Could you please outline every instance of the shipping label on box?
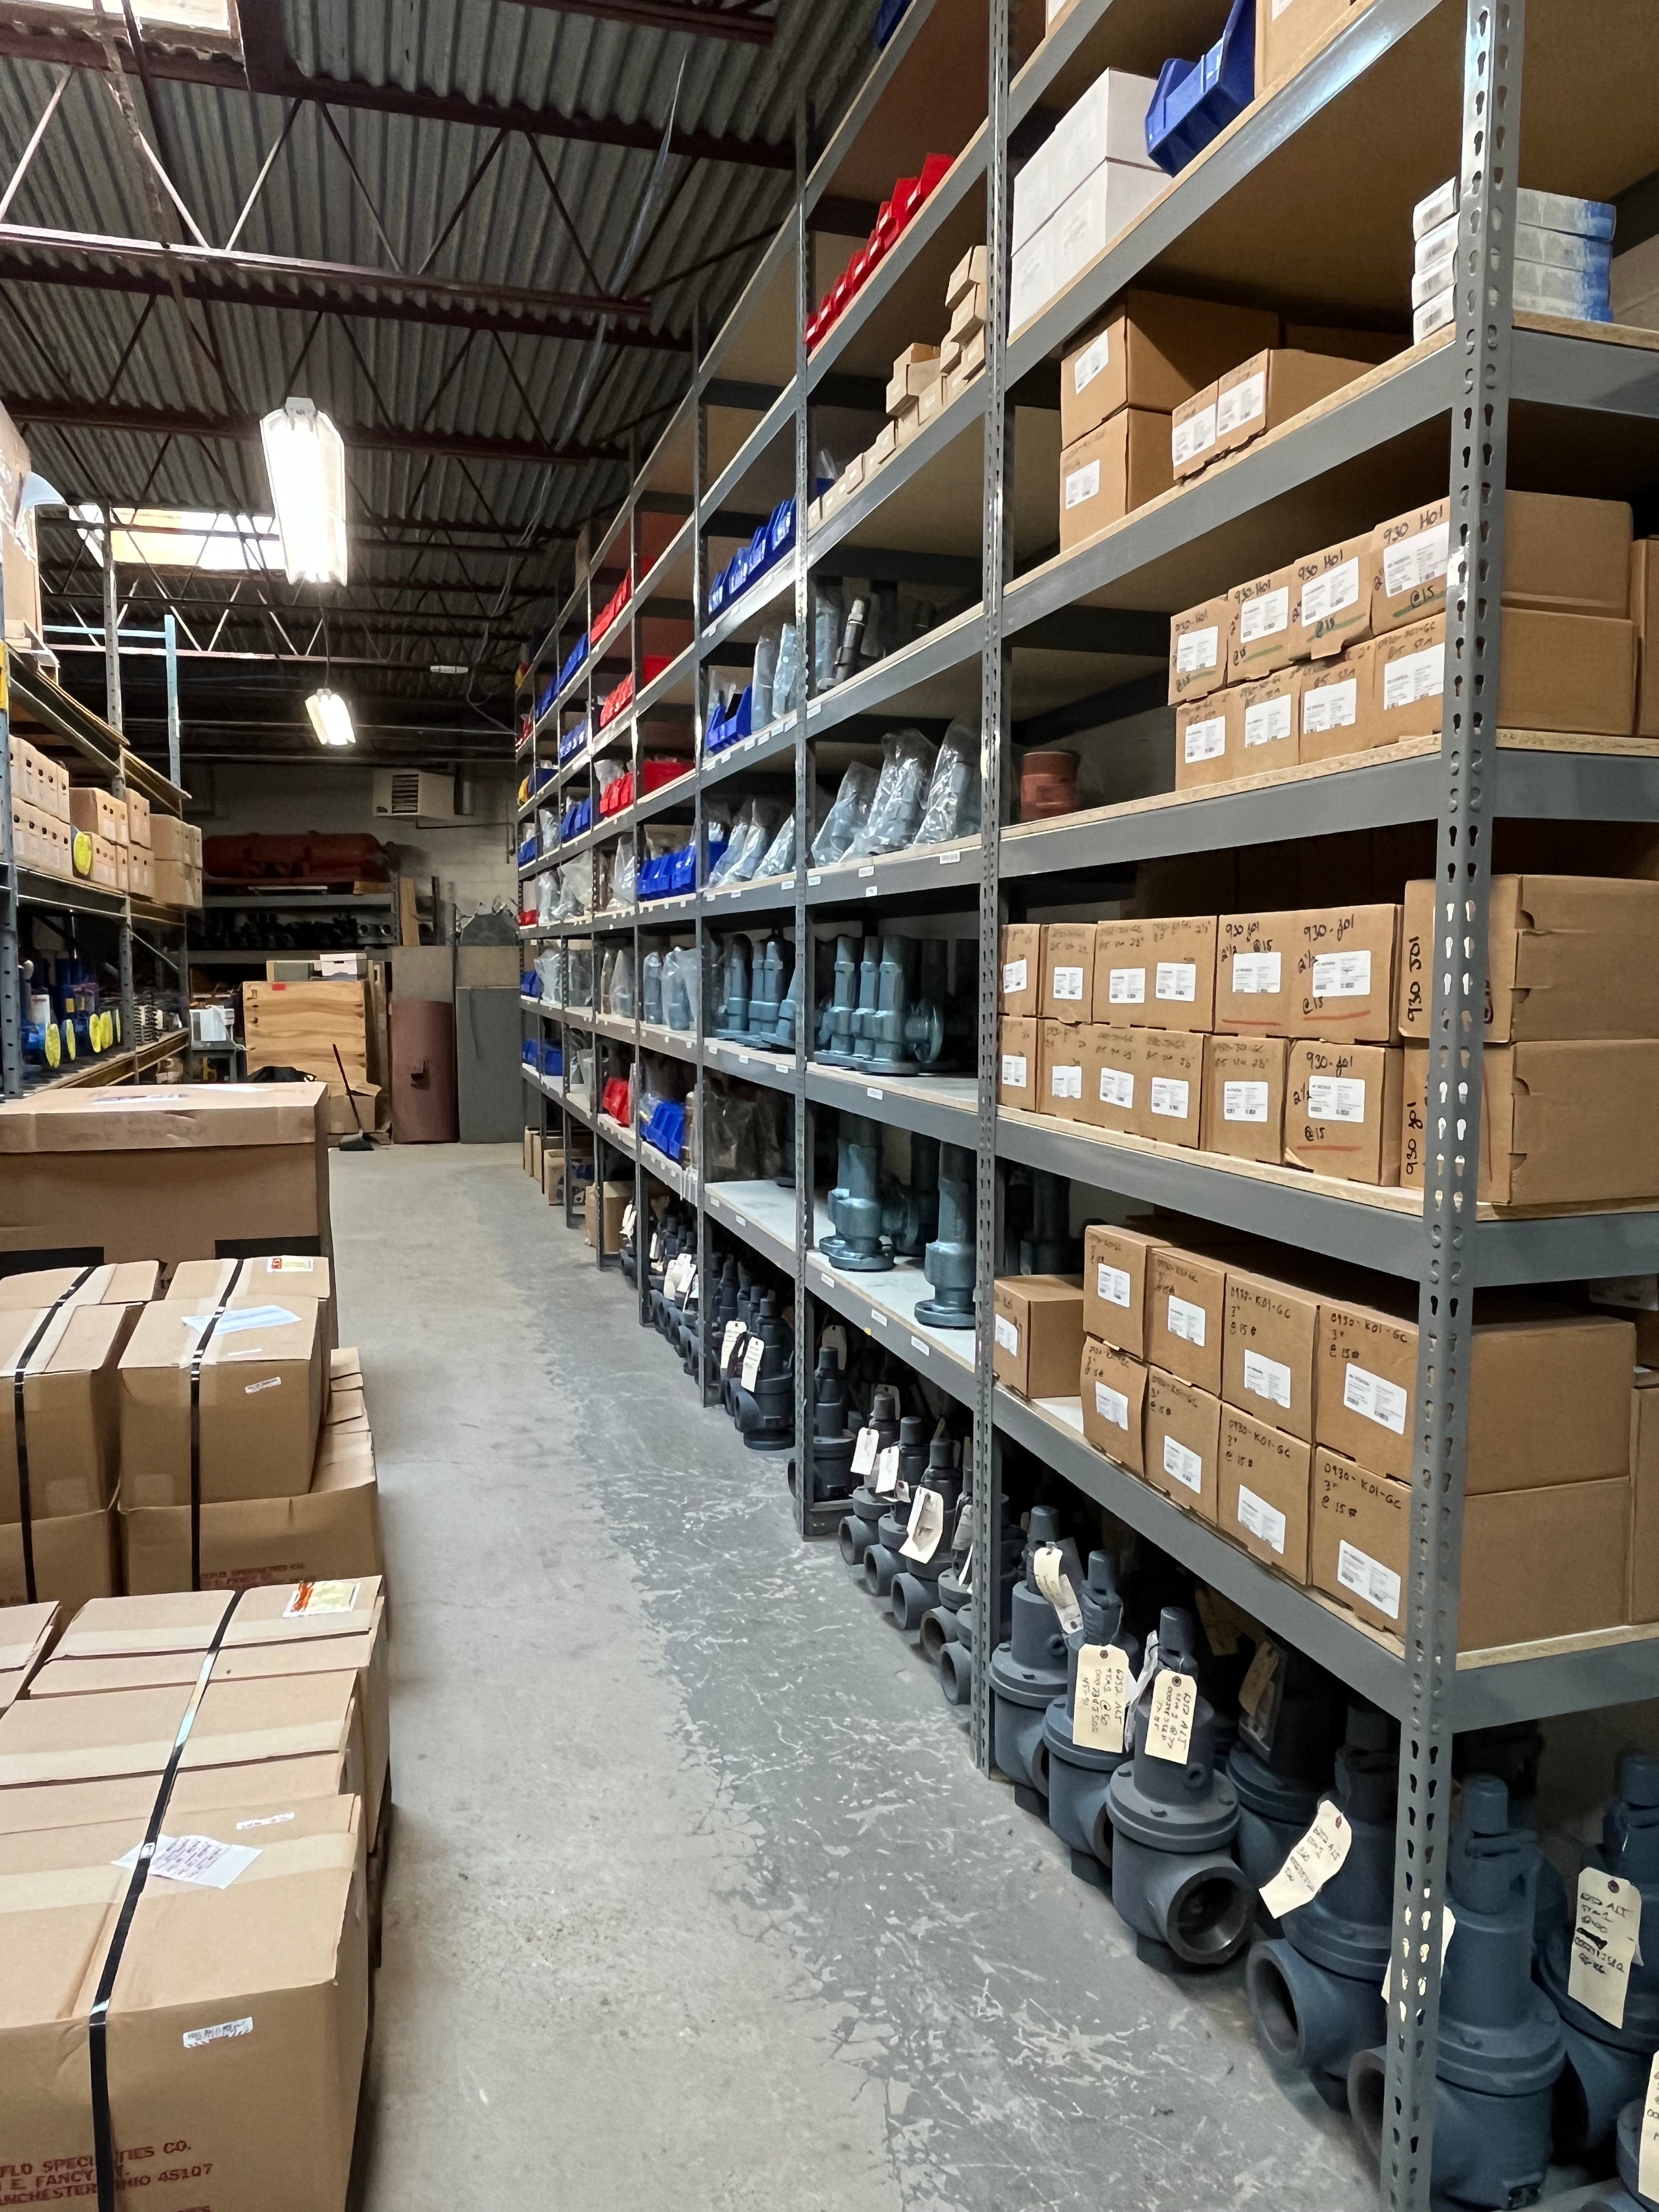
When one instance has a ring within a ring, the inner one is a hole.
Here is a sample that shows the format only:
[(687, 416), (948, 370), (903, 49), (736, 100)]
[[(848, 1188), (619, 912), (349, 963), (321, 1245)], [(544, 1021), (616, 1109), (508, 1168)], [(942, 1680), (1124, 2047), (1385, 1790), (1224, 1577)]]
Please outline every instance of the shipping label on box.
[(1096, 925), (1093, 975), (1092, 1018), (1095, 1023), (1120, 1026), (1135, 1026), (1142, 1024), (1151, 986), (1148, 970), (1147, 923), (1137, 919), (1103, 921)]
[(1376, 634), (1412, 623), (1444, 606), (1449, 553), (1450, 501), (1444, 497), (1381, 524), (1370, 535), (1369, 563), (1371, 580), (1371, 629)]
[(1410, 1483), (1376, 1473), (1322, 1446), (1313, 1455), (1310, 1555), (1310, 1584), (1376, 1627), (1399, 1635), (1405, 1626), (1405, 1582), (1408, 1548), (1411, 1496)]
[(1036, 1111), (1056, 1118), (1071, 1121), (1083, 1119), (1084, 1076), (1083, 1062), (1086, 1026), (1046, 1020), (1042, 1023)]
[(1136, 1133), (1163, 1142), (1194, 1149), (1199, 1146), (1202, 1117), (1205, 1036), (1198, 1032), (1148, 1030), (1142, 1032), (1142, 1102)]
[(1172, 617), (1170, 673), (1170, 703), (1178, 705), (1185, 700), (1200, 698), (1222, 689), (1228, 682), (1235, 610), (1230, 595), (1223, 594)]
[(1176, 788), (1180, 789), (1217, 784), (1246, 772), (1235, 747), (1229, 749), (1229, 708), (1234, 695), (1225, 691), (1182, 703), (1176, 711)]
[(1041, 1012), (1046, 1019), (1078, 1024), (1088, 1020), (1092, 1000), (1096, 929), (1095, 924), (1049, 924), (1045, 930), (1042, 948), (1042, 993)]
[(1203, 1150), (1239, 1158), (1277, 1164), (1282, 1160), (1286, 1066), (1288, 1043), (1279, 1037), (1212, 1035), (1206, 1048), (1205, 1090), (1200, 1146)]
[(1226, 1264), (1223, 1259), (1168, 1246), (1152, 1255), (1148, 1361), (1217, 1397), (1220, 1395), (1225, 1311)]
[(1042, 1013), (1044, 981), (1042, 926), (1035, 924), (1007, 924), (1001, 928), (1000, 939), (1000, 962), (998, 1004), (1000, 1013), (1019, 1017), (1036, 1017)]
[(1312, 1447), (1309, 1443), (1231, 1406), (1223, 1406), (1220, 1422), (1218, 1524), (1223, 1531), (1267, 1565), (1301, 1585), (1308, 1583)]
[(1300, 757), (1297, 723), (1299, 698), (1305, 671), (1294, 665), (1237, 685), (1227, 693), (1231, 754), (1238, 775), (1255, 775), (1296, 766)]
[(1401, 922), (1398, 905), (1306, 909), (1300, 918), (1293, 1002), (1294, 1034), (1358, 1042), (1391, 1042), (1395, 1036), (1395, 1004)]
[(1298, 658), (1291, 616), (1294, 574), (1288, 567), (1237, 586), (1227, 594), (1232, 607), (1231, 642), (1228, 681), (1235, 684), (1288, 666)]
[(1350, 647), (1339, 659), (1316, 663), (1302, 672), (1298, 695), (1300, 763), (1307, 765), (1366, 750), (1385, 741), (1376, 687), (1377, 641), (1367, 640)]
[(1147, 992), (1139, 1018), (1148, 1027), (1206, 1032), (1213, 1024), (1218, 921), (1214, 916), (1190, 917), (1155, 917), (1144, 921)]
[(1370, 542), (1369, 535), (1324, 549), (1293, 563), (1293, 619), (1298, 657), (1334, 658), (1370, 634)]
[(1393, 1186), (1400, 1180), (1400, 1140), (1403, 1095), (1403, 1054), (1398, 1046), (1335, 1043), (1322, 1040), (1297, 1042), (1291, 1046), (1287, 1079), (1284, 1155), (1286, 1164), (1367, 1184)]
[(1143, 1477), (1149, 1485), (1195, 1516), (1214, 1526), (1217, 1516), (1218, 1443), (1221, 1409), (1216, 1397), (1154, 1367), (1148, 1371), (1146, 1404)]
[(1085, 1234), (1085, 1325), (1087, 1334), (1113, 1346), (1133, 1358), (1144, 1360), (1146, 1348), (1152, 1257), (1168, 1240), (1130, 1227), (1091, 1223)]
[(1122, 1133), (1140, 1133), (1145, 1107), (1147, 1032), (1126, 1026), (1091, 1024), (1081, 1031), (1083, 1101), (1079, 1119), (1091, 1126)]
[(1297, 962), (1303, 948), (1300, 911), (1224, 915), (1218, 918), (1215, 1026), (1218, 1032), (1242, 1035), (1290, 1036), (1291, 1018), (1297, 1004)]
[(1229, 1405), (1310, 1443), (1315, 1437), (1318, 1300), (1315, 1295), (1267, 1276), (1231, 1270), (1227, 1278), (1222, 1395)]
[(1445, 653), (1444, 617), (1441, 616), (1395, 630), (1377, 640), (1373, 662), (1375, 697), (1379, 744), (1393, 744), (1403, 738), (1439, 734), (1442, 721)]
[(1377, 1473), (1410, 1481), (1415, 1438), (1413, 1413), (1418, 1356), (1418, 1332), (1416, 1323), (1357, 1303), (1322, 1300), (1319, 1311), (1315, 1404), (1315, 1439)]
[(1140, 1475), (1144, 1470), (1143, 1447), (1145, 1407), (1149, 1372), (1144, 1364), (1125, 1351), (1091, 1336), (1085, 1340), (1080, 1363), (1079, 1391), (1084, 1435), (1089, 1443), (1133, 1474)]
[(1171, 469), (1175, 480), (1183, 482), (1198, 474), (1215, 454), (1217, 437), (1218, 385), (1212, 381), (1173, 408), (1170, 425)]
[(999, 1105), (1037, 1110), (1037, 1090), (1042, 1024), (1034, 1018), (1003, 1017), (999, 1024), (999, 1077), (997, 1095)]

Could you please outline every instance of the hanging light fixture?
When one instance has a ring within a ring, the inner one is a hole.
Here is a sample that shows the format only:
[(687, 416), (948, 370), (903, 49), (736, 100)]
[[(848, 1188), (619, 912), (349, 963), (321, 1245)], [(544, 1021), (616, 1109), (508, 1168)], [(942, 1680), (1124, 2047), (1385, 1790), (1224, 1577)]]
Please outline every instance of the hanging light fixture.
[(283, 407), (267, 415), (261, 422), (261, 433), (273, 501), (283, 545), (286, 572), (289, 583), (345, 584), (347, 565), (343, 443), (334, 423), (308, 399), (290, 398)]
[(311, 694), (306, 700), (306, 710), (319, 743), (325, 748), (344, 748), (355, 745), (356, 733), (349, 703), (342, 695), (327, 688)]

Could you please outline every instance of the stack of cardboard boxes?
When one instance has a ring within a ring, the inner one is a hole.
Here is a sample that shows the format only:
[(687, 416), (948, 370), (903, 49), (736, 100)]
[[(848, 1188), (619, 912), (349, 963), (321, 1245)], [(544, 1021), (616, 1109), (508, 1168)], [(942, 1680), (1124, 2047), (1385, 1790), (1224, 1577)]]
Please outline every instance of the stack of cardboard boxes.
[[(86, 881), (102, 890), (173, 906), (201, 905), (201, 831), (172, 816), (155, 814), (144, 796), (131, 790), (122, 798), (99, 786), (70, 784), (66, 767), (13, 733), (9, 739), (14, 846), (19, 865), (47, 875)], [(164, 888), (157, 888), (157, 860), (165, 850), (175, 872), (164, 876)]]
[[(84, 1606), (0, 1720), (0, 1881), (9, 1887), (9, 1957), (17, 1966), (8, 2094), (9, 2153), (22, 2172), (52, 2177), (56, 2193), (93, 2194), (93, 2138), (106, 2116), (116, 2145), (118, 2188), (145, 2187), (168, 2206), (198, 2203), (205, 2185), (223, 2206), (266, 2204), (276, 2173), (283, 2202), (337, 2207), (345, 2201), (366, 2044), (391, 1808), (383, 1592), (373, 1577), (248, 1591), (234, 1605), (220, 1593), (103, 1601)], [(118, 1966), (108, 2023), (107, 2115), (96, 2112), (86, 2021), (90, 1993), (113, 1955)], [(134, 1861), (153, 1820), (161, 1841), (141, 1875)], [(184, 1753), (170, 1789), (163, 1770), (187, 1718)], [(200, 1680), (216, 1633), (222, 1635), (204, 1686)], [(137, 1882), (137, 1906), (123, 1927), (123, 1909)]]
[(1214, 464), (1238, 452), (1370, 372), (1377, 362), (1401, 349), (1402, 341), (1345, 331), (1322, 332), (1292, 326), (1284, 348), (1271, 339), (1266, 348), (1239, 360), (1174, 409), (1170, 424), (1170, 463), (1175, 480), (1187, 483)]
[(201, 829), (172, 815), (155, 813), (151, 816), (151, 840), (153, 849), (153, 898), (157, 904), (184, 908), (199, 908), (203, 903), (203, 847)]
[[(1409, 884), (1403, 903), (1006, 927), (1002, 935), (999, 1102), (1124, 1136), (1376, 1185), (1420, 1185), (1429, 1143), (1429, 1033), (1434, 933), (1432, 885)], [(1659, 1196), (1659, 1132), (1643, 1103), (1659, 1082), (1659, 883), (1536, 874), (1492, 879), (1480, 1196), (1506, 1206), (1620, 1203)]]
[[(1169, 697), (1176, 708), (1176, 787), (1184, 789), (1358, 755), (1440, 732), (1450, 520), (1444, 498), (1252, 580), (1173, 617)], [(1615, 736), (1659, 732), (1659, 679), (1638, 665), (1645, 637), (1659, 635), (1659, 566), (1649, 541), (1632, 541), (1631, 508), (1620, 502), (1515, 492), (1506, 494), (1504, 610), (1498, 719), (1506, 727)]]
[(1075, 102), (1013, 178), (1009, 327), (1012, 337), (1073, 283), (1114, 237), (1133, 222), (1170, 181), (1146, 151), (1146, 118), (1156, 87), (1152, 79), (1109, 69)]
[(27, 743), (13, 731), (8, 739), (14, 848), (17, 866), (41, 873), (65, 878), (72, 876), (68, 771), (61, 763)]
[[(1418, 1353), (1418, 1326), (1403, 1293), (1335, 1268), (1306, 1266), (1288, 1279), (1278, 1253), (1214, 1228), (1090, 1226), (1082, 1279), (1013, 1278), (995, 1285), (997, 1379), (1027, 1396), (1070, 1398), (1075, 1366), (1084, 1437), (1096, 1449), (1292, 1582), (1315, 1589), (1381, 1631), (1403, 1630)], [(1461, 1643), (1470, 1650), (1659, 1618), (1659, 1573), (1632, 1542), (1632, 1413), (1637, 1332), (1628, 1319), (1516, 1299), (1478, 1310), (1470, 1393)], [(1656, 1550), (1659, 1466), (1649, 1470), (1645, 1553)]]

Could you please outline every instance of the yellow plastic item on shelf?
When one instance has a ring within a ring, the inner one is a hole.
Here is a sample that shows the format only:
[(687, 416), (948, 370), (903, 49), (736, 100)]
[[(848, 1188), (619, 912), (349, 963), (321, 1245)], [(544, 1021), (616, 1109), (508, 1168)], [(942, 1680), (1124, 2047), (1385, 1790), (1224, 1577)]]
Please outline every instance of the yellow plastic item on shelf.
[(91, 876), (94, 855), (94, 842), (91, 834), (83, 830), (75, 829), (71, 835), (71, 860), (73, 875), (78, 879), (88, 879)]

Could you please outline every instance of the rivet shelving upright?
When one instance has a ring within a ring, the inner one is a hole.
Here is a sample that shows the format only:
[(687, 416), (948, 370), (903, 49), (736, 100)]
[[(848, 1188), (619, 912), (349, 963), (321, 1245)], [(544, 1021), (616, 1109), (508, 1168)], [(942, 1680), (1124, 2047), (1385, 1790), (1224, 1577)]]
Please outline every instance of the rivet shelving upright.
[[(813, 1495), (809, 1352), (826, 1312), (863, 1328), (972, 1414), (979, 1544), (994, 1548), (1001, 1449), (1017, 1444), (1400, 1720), (1403, 1748), (1395, 1948), (1417, 1957), (1444, 1876), (1453, 1733), (1624, 1703), (1659, 1692), (1659, 1635), (1640, 1628), (1474, 1653), (1459, 1650), (1457, 1620), (1472, 1292), (1659, 1270), (1659, 1212), (1650, 1207), (1506, 1218), (1475, 1197), (1475, 1169), (1492, 828), (1501, 820), (1615, 826), (1659, 823), (1659, 752), (1644, 744), (1500, 729), (1496, 714), (1505, 485), (1648, 501), (1659, 489), (1659, 336), (1516, 312), (1511, 249), (1517, 184), (1613, 200), (1659, 167), (1651, 17), (1638, 0), (1611, 0), (1589, 26), (1568, 0), (1369, 0), (1297, 75), (1254, 103), (1011, 343), (1006, 327), (1011, 175), (1053, 120), (1109, 65), (1147, 74), (1218, 35), (1220, 0), (1070, 0), (1035, 48), (1017, 51), (1012, 7), (914, 0), (849, 112), (820, 146), (802, 118), (796, 204), (723, 330), (695, 353), (691, 392), (637, 477), (611, 533), (636, 531), (641, 497), (673, 485), (690, 502), (690, 637), (635, 710), (678, 690), (696, 766), (676, 793), (700, 836), (710, 800), (765, 790), (808, 804), (890, 727), (978, 715), (985, 829), (964, 846), (818, 869), (801, 855), (793, 884), (714, 893), (526, 937), (630, 939), (635, 949), (680, 928), (706, 953), (751, 915), (787, 915), (805, 961), (814, 934), (923, 915), (977, 949), (977, 1069), (871, 1085), (811, 1060), (811, 1008), (801, 1062), (737, 1057), (710, 1035), (708, 963), (693, 1036), (635, 1042), (791, 1095), (799, 1174), (793, 1206), (713, 1183), (696, 1193), (705, 1279), (712, 1229), (793, 1268), (797, 1313), (798, 1522), (818, 1534), (837, 1516)], [(1462, 942), (1435, 980), (1431, 1061), (1448, 1102), (1431, 1149), (1427, 1200), (1123, 1138), (996, 1105), (996, 952), (1002, 922), (1127, 896), (1143, 862), (1191, 862), (1414, 825), (1431, 843)], [(1062, 1174), (1084, 1190), (1156, 1205), (1416, 1285), (1421, 1333), (1412, 1558), (1403, 1636), (1391, 1641), (1263, 1567), (1085, 1443), (1074, 1401), (1025, 1402), (993, 1381), (988, 1289), (997, 1267), (1003, 1170), (1017, 1164)], [(1358, 760), (1194, 793), (1128, 788), (1147, 712), (1162, 702), (1171, 613), (1449, 489), (1472, 581), (1448, 613), (1444, 731)], [(1058, 356), (1130, 284), (1267, 305), (1308, 322), (1407, 326), (1413, 202), (1454, 173), (1462, 180), (1456, 323), (1071, 551), (1056, 551)], [(963, 1145), (976, 1153), (977, 1337), (918, 1328), (915, 1271), (849, 1277), (822, 1260), (813, 1121), (830, 1107)], [(945, 274), (976, 240), (990, 248), (987, 368), (737, 605), (706, 617), (706, 575), (791, 486), (804, 515), (820, 446), (879, 409), (884, 367), (908, 340), (939, 336)], [(762, 617), (787, 606), (807, 637), (817, 591), (846, 575), (922, 584), (939, 601), (932, 628), (727, 754), (702, 757), (710, 682), (745, 659)], [(1427, 2207), (1439, 1976), (1429, 1962), (1393, 2009), (1381, 2191), (1392, 2212)], [(894, 179), (937, 149), (957, 158), (913, 226), (809, 358), (799, 330)], [(1103, 759), (1124, 763), (1121, 796), (1054, 822), (1012, 819), (1014, 749), (1104, 731)], [(600, 586), (566, 608), (538, 660), (556, 667)], [(992, 1759), (983, 1686), (970, 1735), (980, 1763)], [(989, 1583), (981, 1578), (979, 1648), (989, 1642)]]

